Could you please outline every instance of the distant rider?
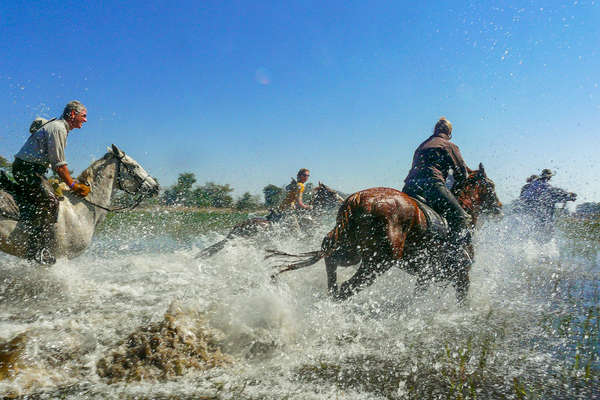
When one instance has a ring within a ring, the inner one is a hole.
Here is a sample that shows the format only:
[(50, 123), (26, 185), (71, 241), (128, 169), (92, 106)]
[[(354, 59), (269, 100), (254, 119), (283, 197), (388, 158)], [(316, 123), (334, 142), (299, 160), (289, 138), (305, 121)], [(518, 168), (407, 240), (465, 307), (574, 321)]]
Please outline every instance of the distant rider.
[(278, 206), (276, 210), (271, 210), (271, 213), (266, 218), (274, 222), (278, 222), (285, 218), (288, 222), (296, 228), (299, 227), (296, 215), (296, 210), (306, 210), (311, 209), (311, 206), (303, 203), (303, 194), (305, 190), (305, 184), (308, 180), (310, 176), (310, 172), (307, 168), (302, 168), (298, 171), (296, 180), (292, 178), (291, 183), (287, 185), (285, 189), (286, 191), (285, 196)]
[(278, 210), (282, 212), (288, 211), (292, 209), (309, 209), (312, 207), (303, 203), (303, 195), (305, 188), (305, 184), (308, 180), (310, 176), (310, 170), (303, 168), (298, 171), (296, 180), (292, 179), (291, 183), (286, 188), (286, 196), (279, 205)]
[(413, 197), (420, 196), (424, 198), (428, 205), (447, 219), (450, 230), (450, 242), (455, 248), (459, 257), (466, 257), (466, 259), (457, 261), (469, 261), (464, 249), (470, 244), (470, 235), (468, 231), (468, 225), (471, 218), (460, 205), (456, 198), (445, 184), (451, 169), (455, 186), (463, 183), (467, 177), (469, 169), (463, 159), (459, 149), (454, 143), (450, 142), (452, 135), (452, 124), (444, 116), (436, 123), (433, 134), (415, 150), (411, 169), (405, 181), (403, 192)]
[(520, 193), (520, 197), (523, 197), (524, 193), (528, 192), (534, 181), (535, 181), (540, 177), (537, 175), (532, 175), (527, 178), (526, 183), (521, 189)]
[(18, 185), (18, 191), (17, 196), (22, 220), (28, 234), (26, 258), (44, 264), (51, 264), (55, 262), (52, 246), (52, 224), (56, 222), (58, 215), (58, 201), (51, 186), (46, 178), (46, 174), (49, 167), (78, 195), (84, 197), (88, 195), (90, 190), (88, 186), (74, 181), (70, 175), (65, 157), (65, 150), (69, 131), (82, 127), (83, 123), (87, 122), (87, 108), (78, 101), (71, 101), (65, 107), (61, 118), (48, 121), (37, 119), (30, 127), (31, 135), (15, 157), (15, 161), (12, 165), (12, 173)]
[(576, 200), (576, 194), (562, 189), (551, 186), (549, 182), (553, 175), (550, 169), (543, 169), (540, 175), (529, 184), (523, 187), (519, 199), (525, 211), (537, 219), (537, 222), (550, 226), (554, 219), (556, 204)]

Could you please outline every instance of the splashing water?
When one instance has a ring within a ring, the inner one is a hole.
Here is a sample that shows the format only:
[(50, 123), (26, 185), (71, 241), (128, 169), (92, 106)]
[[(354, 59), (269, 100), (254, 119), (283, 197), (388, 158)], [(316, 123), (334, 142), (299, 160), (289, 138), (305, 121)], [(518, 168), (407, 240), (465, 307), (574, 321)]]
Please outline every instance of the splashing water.
[[(473, 269), (469, 306), (458, 308), (452, 288), (431, 288), (424, 297), (413, 297), (415, 278), (394, 268), (348, 302), (334, 303), (327, 296), (323, 262), (305, 270), (284, 274), (276, 285), (268, 279), (272, 271), (263, 259), (266, 246), (292, 252), (316, 250), (332, 223), (329, 219), (309, 238), (296, 238), (277, 234), (252, 240), (235, 239), (211, 259), (195, 260), (196, 251), (222, 237), (214, 232), (185, 243), (166, 237), (146, 237), (142, 234), (101, 235), (88, 252), (75, 260), (61, 260), (51, 268), (36, 267), (0, 254), (0, 393), (11, 397), (84, 399), (217, 399), (390, 399), (413, 398), (590, 398), (599, 395), (599, 291), (597, 262), (564, 255), (560, 239), (540, 247), (520, 235), (516, 238), (511, 220), (485, 224), (476, 236), (477, 255)], [(127, 339), (137, 332), (161, 332), (171, 335), (172, 342), (163, 344), (193, 357), (199, 347), (178, 347), (172, 343), (210, 331), (211, 349), (220, 351), (228, 362), (195, 369), (192, 362), (171, 374), (146, 374), (134, 382), (107, 379), (103, 369), (116, 351), (126, 354)], [(343, 280), (354, 272), (355, 267), (340, 270)], [(182, 338), (165, 323), (165, 313)]]

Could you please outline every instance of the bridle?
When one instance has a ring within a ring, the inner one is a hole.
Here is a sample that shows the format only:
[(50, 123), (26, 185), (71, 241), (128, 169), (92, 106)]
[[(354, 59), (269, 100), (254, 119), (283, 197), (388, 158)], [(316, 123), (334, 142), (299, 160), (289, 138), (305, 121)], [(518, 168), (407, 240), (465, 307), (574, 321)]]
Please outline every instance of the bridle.
[[(487, 207), (491, 208), (495, 208), (496, 204), (487, 204), (492, 193), (487, 193), (483, 197), (488, 201), (475, 201), (475, 197), (478, 193), (480, 195), (484, 192), (494, 191), (491, 188), (492, 183), (485, 175), (478, 171), (477, 171), (468, 177), (460, 187), (454, 188), (453, 193), (461, 205), (465, 210), (469, 209), (473, 212), (478, 213), (485, 210)], [(496, 197), (494, 193), (492, 197)], [(481, 199), (482, 196), (477, 196)]]
[(312, 198), (309, 204), (313, 206), (322, 207), (327, 207), (330, 203), (333, 207), (337, 204), (336, 199), (337, 194), (335, 191), (324, 185), (320, 184), (315, 190), (315, 193)]
[[(133, 204), (120, 207), (115, 207), (113, 208), (104, 206), (96, 203), (86, 198), (82, 199), (89, 204), (109, 212), (118, 212), (128, 210), (132, 210), (140, 205), (140, 204), (146, 196), (144, 193), (139, 193), (144, 184), (147, 180), (148, 176), (143, 179), (139, 177), (131, 167), (131, 166), (123, 162), (124, 154), (122, 156), (113, 152), (114, 157), (117, 159), (116, 178), (118, 188), (128, 194), (134, 196), (138, 196), (133, 203)], [(121, 172), (121, 167), (124, 166), (127, 171), (136, 181), (138, 190), (132, 192), (127, 190), (123, 184), (123, 178)]]

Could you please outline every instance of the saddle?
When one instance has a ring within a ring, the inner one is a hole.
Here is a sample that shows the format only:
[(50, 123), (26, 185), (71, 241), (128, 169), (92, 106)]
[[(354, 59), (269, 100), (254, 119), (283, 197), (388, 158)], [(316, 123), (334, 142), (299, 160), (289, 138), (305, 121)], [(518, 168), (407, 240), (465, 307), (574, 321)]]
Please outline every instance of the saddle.
[(19, 208), (13, 196), (16, 194), (17, 185), (9, 179), (4, 171), (0, 171), (0, 216), (17, 221), (20, 219), (20, 215)]
[(449, 227), (446, 219), (426, 204), (426, 200), (422, 197), (417, 195), (418, 196), (411, 196), (416, 202), (418, 206), (425, 216), (427, 221), (427, 232), (431, 234), (436, 237), (447, 237), (449, 233)]

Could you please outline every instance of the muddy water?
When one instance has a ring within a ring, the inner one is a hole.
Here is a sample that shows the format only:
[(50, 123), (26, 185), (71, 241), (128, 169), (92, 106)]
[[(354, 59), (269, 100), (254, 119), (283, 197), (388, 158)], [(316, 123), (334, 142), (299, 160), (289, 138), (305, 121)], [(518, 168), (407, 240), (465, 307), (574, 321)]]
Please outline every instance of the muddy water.
[[(262, 260), (266, 246), (294, 252), (318, 249), (321, 237), (332, 224), (328, 221), (313, 238), (275, 237), (233, 242), (211, 260), (195, 260), (196, 250), (221, 238), (215, 233), (182, 244), (166, 237), (146, 237), (143, 232), (100, 236), (84, 255), (74, 260), (61, 260), (51, 268), (39, 268), (0, 254), (0, 393), (5, 396), (27, 398), (102, 399), (198, 399), (384, 399), (421, 398), (587, 398), (600, 397), (598, 349), (598, 283), (598, 261), (563, 255), (561, 238), (541, 247), (523, 237), (513, 238), (510, 220), (485, 224), (476, 237), (477, 252), (468, 307), (458, 308), (451, 288), (432, 288), (423, 298), (413, 298), (414, 278), (395, 268), (369, 288), (345, 303), (332, 303), (327, 297), (323, 263), (282, 276), (277, 285), (270, 282), (270, 264)], [(166, 349), (164, 356), (152, 358), (154, 348)], [(107, 369), (118, 365), (120, 372), (107, 376)], [(347, 278), (354, 270), (350, 268), (340, 271)]]

